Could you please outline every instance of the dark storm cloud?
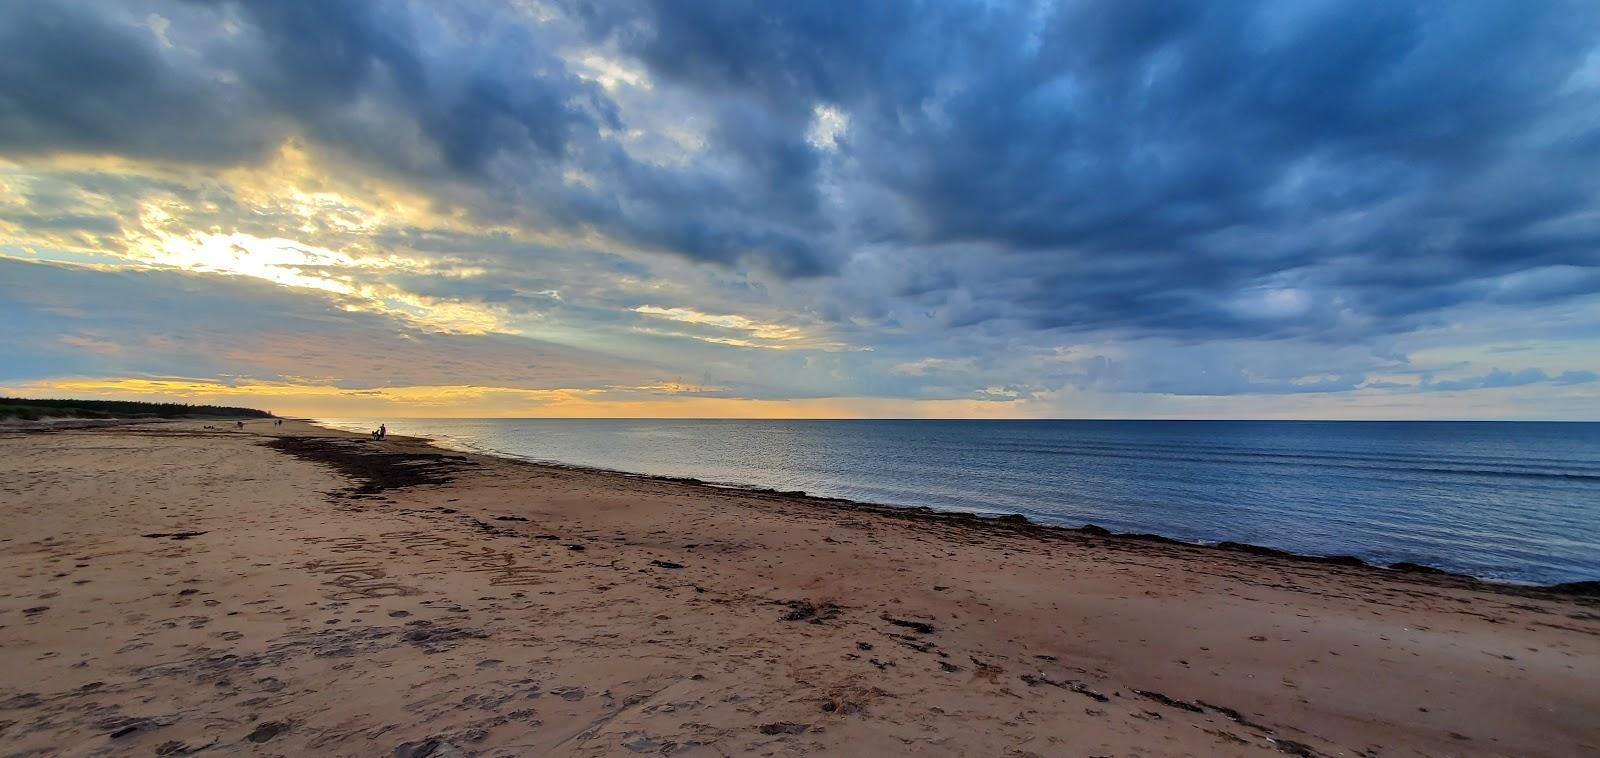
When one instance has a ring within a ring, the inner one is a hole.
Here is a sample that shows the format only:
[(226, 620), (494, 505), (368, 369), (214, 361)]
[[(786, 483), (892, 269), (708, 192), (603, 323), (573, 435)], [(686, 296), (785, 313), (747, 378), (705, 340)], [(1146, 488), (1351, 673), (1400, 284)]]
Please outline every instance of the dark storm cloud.
[[(664, 77), (718, 96), (737, 90), (779, 112), (796, 112), (795, 103), (827, 103), (849, 114), (845, 172), (857, 185), (887, 191), (900, 223), (859, 219), (884, 241), (903, 246), (969, 245), (985, 251), (990, 276), (969, 270), (945, 289), (965, 288), (994, 305), (968, 308), (949, 323), (1006, 317), (1035, 328), (1118, 329), (1197, 336), (1338, 334), (1340, 310), (1373, 317), (1361, 330), (1403, 330), (1425, 314), (1495, 294), (1494, 278), (1549, 266), (1594, 267), (1600, 260), (1600, 224), (1594, 220), (1593, 176), (1600, 168), (1596, 55), (1600, 7), (1589, 4), (1385, 2), (1271, 4), (1238, 2), (1001, 4), (902, 3), (863, 12), (856, 3), (753, 4), (642, 2), (620, 10), (583, 5), (589, 24)], [(1305, 306), (1280, 315), (1233, 306), (1255, 286), (1300, 286)], [(1587, 269), (1570, 287), (1543, 291), (1554, 299), (1597, 291)], [(907, 254), (909, 264), (938, 267), (940, 262)]]
[(106, 7), (75, 3), (29, 2), (9, 5), (0, 23), (0, 127), (0, 151), (13, 155), (60, 152), (110, 153), (135, 157), (174, 158), (200, 162), (229, 163), (256, 158), (271, 142), (261, 123), (255, 121), (234, 89), (218, 86), (204, 74), (162, 54), (150, 30), (132, 25)]
[(492, 28), (494, 18), (474, 16), (459, 19), (466, 33), (476, 36), (474, 50), (450, 49), (452, 53), (472, 55), (469, 65), (443, 56), (434, 59), (418, 35), (433, 19), (414, 21), (402, 6), (360, 2), (280, 2), (276, 0), (240, 0), (216, 3), (223, 9), (238, 9), (260, 36), (254, 50), (220, 52), (218, 57), (227, 60), (229, 53), (242, 52), (233, 62), (263, 99), (297, 118), (313, 138), (351, 150), (401, 170), (414, 169), (417, 157), (387, 150), (378, 142), (386, 125), (352, 110), (351, 104), (374, 99), (407, 126), (414, 126), (449, 171), (468, 176), (489, 173), (491, 161), (504, 156), (529, 156), (537, 162), (559, 162), (575, 140), (589, 140), (599, 127), (617, 127), (606, 100), (591, 86), (566, 72), (545, 41), (519, 32), (518, 27)]
[[(1097, 332), (1187, 340), (1297, 337), (1349, 343), (1420, 328), (1454, 309), (1555, 303), (1600, 291), (1600, 221), (1593, 179), (1600, 171), (1600, 5), (1586, 2), (1083, 2), (558, 2), (562, 17), (544, 24), (491, 3), (225, 1), (150, 2), (116, 8), (69, 2), (24, 3), (0, 19), (0, 150), (10, 153), (92, 151), (202, 162), (248, 161), (293, 135), (491, 222), (561, 229), (730, 267), (753, 266), (784, 280), (824, 277), (840, 285), (809, 293), (804, 308), (849, 328), (981, 330), (995, 338), (1043, 332)], [(641, 156), (625, 136), (692, 121), (703, 144), (678, 161)], [(607, 89), (577, 69), (582, 48), (640, 67), (650, 84)], [(846, 125), (828, 141), (815, 138), (819, 108), (839, 113)], [(172, 49), (147, 27), (146, 10), (169, 20)]]

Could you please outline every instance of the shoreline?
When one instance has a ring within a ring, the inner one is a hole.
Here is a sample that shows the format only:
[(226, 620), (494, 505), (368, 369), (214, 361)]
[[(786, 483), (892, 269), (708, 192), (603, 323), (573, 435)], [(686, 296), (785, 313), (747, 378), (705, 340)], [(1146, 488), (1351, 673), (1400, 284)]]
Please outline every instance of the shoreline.
[(1573, 755), (1599, 747), (1600, 602), (1594, 598), (989, 518), (537, 464), (394, 436), (383, 442), (290, 420), (233, 431), (193, 421), (0, 435), (0, 669), (0, 737), (21, 754), (191, 754), (201, 752), (408, 756), (833, 754), (856, 755)]
[[(430, 437), (397, 435), (390, 439), (425, 445), (441, 450), (484, 457), (524, 465), (697, 486), (750, 495), (776, 497), (812, 503), (822, 508), (828, 505), (867, 509), (892, 518), (898, 510), (938, 518), (949, 518), (979, 526), (1000, 526), (1041, 530), (1039, 537), (1046, 540), (1052, 532), (1060, 531), (1115, 540), (1128, 540), (1226, 551), (1285, 560), (1353, 567), (1466, 583), (1484, 589), (1504, 588), (1508, 591), (1531, 591), (1585, 597), (1600, 597), (1600, 577), (1547, 584), (1481, 577), (1406, 560), (1384, 565), (1350, 555), (1297, 553), (1265, 545), (1231, 540), (1189, 541), (1154, 533), (1113, 531), (1093, 523), (1074, 526), (1041, 522), (1020, 513), (987, 512), (939, 508), (923, 505), (899, 505), (812, 494), (801, 490), (786, 491), (758, 485), (653, 474), (531, 458), (475, 446), (452, 447)], [(294, 419), (331, 432), (357, 434), (313, 419)]]

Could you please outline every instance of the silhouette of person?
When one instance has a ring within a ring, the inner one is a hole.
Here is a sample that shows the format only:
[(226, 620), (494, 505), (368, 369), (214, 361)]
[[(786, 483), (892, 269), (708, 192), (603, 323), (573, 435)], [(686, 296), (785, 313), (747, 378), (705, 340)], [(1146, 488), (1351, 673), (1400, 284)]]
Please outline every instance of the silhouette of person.
[(386, 425), (380, 424), (378, 432), (378, 438), (381, 442), (386, 436)]

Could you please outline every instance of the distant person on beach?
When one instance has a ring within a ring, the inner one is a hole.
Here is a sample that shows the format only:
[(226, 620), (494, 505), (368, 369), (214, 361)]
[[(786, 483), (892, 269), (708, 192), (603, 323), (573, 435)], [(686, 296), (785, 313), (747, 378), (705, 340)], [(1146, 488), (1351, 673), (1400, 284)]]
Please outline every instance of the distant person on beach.
[(378, 440), (382, 441), (386, 436), (386, 425), (380, 424), (378, 432)]
[(244, 427), (244, 423), (241, 421), (236, 421), (236, 428), (242, 430)]

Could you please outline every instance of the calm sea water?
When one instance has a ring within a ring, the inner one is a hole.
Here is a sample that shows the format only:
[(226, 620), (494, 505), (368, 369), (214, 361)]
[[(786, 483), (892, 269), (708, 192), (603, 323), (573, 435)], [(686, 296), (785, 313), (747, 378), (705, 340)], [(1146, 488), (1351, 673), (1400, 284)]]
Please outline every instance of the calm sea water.
[[(1155, 533), (1184, 540), (1249, 542), (1305, 554), (1351, 554), (1379, 564), (1410, 561), (1497, 580), (1542, 583), (1600, 579), (1600, 423), (1133, 421), (883, 421), (386, 419), (393, 434), (430, 436), (446, 446), (533, 460), (788, 490), (881, 503), (989, 513), (1021, 513), (1038, 522), (1072, 526), (1094, 523), (1115, 531)], [(362, 431), (377, 427), (377, 419), (336, 419), (329, 424)]]

